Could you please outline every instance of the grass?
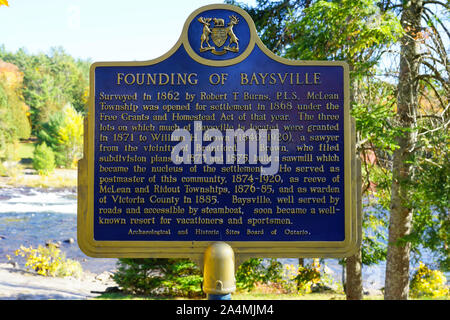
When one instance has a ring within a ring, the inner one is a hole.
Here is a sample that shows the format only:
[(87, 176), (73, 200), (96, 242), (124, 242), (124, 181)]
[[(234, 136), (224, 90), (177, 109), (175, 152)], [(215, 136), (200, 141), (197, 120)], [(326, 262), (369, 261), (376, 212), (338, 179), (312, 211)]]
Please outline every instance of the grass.
[[(335, 293), (312, 293), (303, 295), (295, 294), (284, 294), (262, 293), (253, 292), (247, 293), (238, 293), (240, 292), (232, 294), (232, 300), (346, 300), (345, 294)], [(176, 297), (154, 296), (137, 296), (128, 294), (116, 293), (106, 293), (94, 299), (99, 300), (192, 300), (192, 299)], [(383, 300), (383, 296), (364, 296), (363, 300)], [(204, 299), (193, 299), (196, 300), (206, 300)]]
[[(259, 285), (251, 291), (239, 290), (232, 294), (232, 300), (346, 300), (346, 296), (343, 292), (327, 291), (315, 293), (303, 294), (282, 292), (269, 287), (265, 285)], [(113, 293), (105, 293), (96, 298), (102, 300), (205, 300), (205, 298), (197, 298), (191, 299), (187, 298), (162, 296), (139, 296), (117, 292)], [(371, 296), (364, 296), (362, 300), (381, 300), (385, 297), (381, 295), (375, 295)]]
[(94, 299), (96, 300), (178, 300), (182, 298), (176, 297), (154, 296), (141, 296), (128, 294), (118, 293), (105, 293)]
[[(282, 291), (278, 288), (264, 284), (258, 284), (252, 291), (240, 290), (236, 292), (232, 293), (232, 300), (346, 300), (346, 295), (340, 290), (335, 291), (331, 290), (304, 294)], [(207, 298), (202, 298), (200, 297), (191, 299), (182, 297), (170, 296), (140, 296), (119, 292), (105, 293), (94, 299), (105, 300), (204, 300)], [(384, 300), (384, 296), (380, 294), (378, 295), (364, 295), (362, 300)], [(449, 300), (450, 296), (437, 298), (423, 297), (415, 298), (409, 297), (410, 300)]]
[[(4, 153), (8, 152), (14, 155), (13, 158), (20, 162), (7, 167), (1, 166), (1, 160), (0, 163), (0, 186), (3, 185), (21, 187), (58, 188), (77, 187), (77, 174), (75, 169), (56, 169), (47, 176), (39, 175), (32, 167), (32, 160), (35, 147), (35, 143), (27, 141), (14, 145), (10, 145)], [(0, 154), (0, 159), (5, 158), (5, 154)]]
[(263, 293), (254, 292), (248, 293), (236, 293), (232, 295), (233, 300), (345, 300), (345, 295), (337, 293), (313, 293), (301, 295), (292, 293), (288, 294)]
[(20, 160), (24, 160), (28, 159), (31, 161), (35, 147), (35, 143), (27, 141), (25, 142), (21, 142), (16, 144), (12, 144), (8, 145), (2, 153), (0, 153), (0, 159), (4, 159), (7, 158), (7, 154), (11, 156), (9, 158)]
[[(346, 300), (345, 294), (333, 292), (321, 293), (311, 293), (302, 295), (298, 294), (285, 294), (265, 293), (254, 291), (256, 292), (238, 292), (232, 294), (232, 300)], [(94, 299), (96, 300), (205, 300), (205, 298), (189, 299), (190, 298), (159, 296), (139, 296), (121, 293), (105, 293)], [(449, 296), (445, 297), (433, 298), (431, 297), (409, 298), (409, 300), (450, 300)], [(363, 296), (363, 300), (384, 300), (384, 296), (380, 295), (376, 295), (372, 296)]]
[(17, 149), (17, 157), (21, 159), (32, 159), (33, 157), (33, 153), (35, 148), (35, 144), (33, 143), (20, 143)]

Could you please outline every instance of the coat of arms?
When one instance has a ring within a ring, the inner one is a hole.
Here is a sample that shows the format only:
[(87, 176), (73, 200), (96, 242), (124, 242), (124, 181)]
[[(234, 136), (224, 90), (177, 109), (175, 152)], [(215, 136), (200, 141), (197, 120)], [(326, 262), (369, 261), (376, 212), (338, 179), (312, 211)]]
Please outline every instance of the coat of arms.
[[(203, 24), (203, 32), (201, 36), (200, 52), (210, 51), (216, 55), (222, 55), (229, 51), (235, 53), (239, 51), (238, 39), (233, 31), (233, 27), (238, 23), (238, 19), (236, 16), (232, 15), (229, 22), (226, 27), (224, 19), (212, 18), (207, 18), (201, 17), (197, 20)], [(228, 45), (224, 46), (223, 50), (217, 51), (215, 47), (221, 48), (226, 42), (229, 36), (229, 41)], [(210, 35), (213, 42), (216, 47), (211, 46), (209, 42)], [(213, 28), (210, 28), (211, 20), (213, 21)], [(203, 46), (206, 42), (207, 47)]]

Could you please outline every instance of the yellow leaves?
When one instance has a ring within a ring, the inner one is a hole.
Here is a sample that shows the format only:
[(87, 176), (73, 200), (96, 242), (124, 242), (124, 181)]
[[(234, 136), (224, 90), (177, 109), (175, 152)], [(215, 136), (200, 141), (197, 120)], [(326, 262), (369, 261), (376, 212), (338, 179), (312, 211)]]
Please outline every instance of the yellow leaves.
[(323, 283), (324, 279), (321, 274), (320, 268), (321, 268), (319, 259), (313, 259), (312, 264), (304, 266), (296, 266), (288, 264), (284, 266), (283, 274), (283, 278), (285, 278), (289, 281), (293, 281), (296, 285), (296, 290), (301, 294), (306, 294), (311, 292), (312, 286), (318, 284)]
[(55, 245), (50, 243), (47, 247), (38, 246), (36, 250), (32, 246), (28, 247), (21, 245), (19, 249), (15, 251), (15, 256), (21, 256), (26, 258), (25, 266), (35, 271), (39, 274), (45, 276), (60, 276), (79, 275), (81, 272), (81, 266), (78, 262), (68, 259), (66, 260), (64, 256), (59, 249)]
[(2, 5), (9, 6), (9, 5), (7, 0), (0, 0), (0, 7)]
[(88, 102), (89, 96), (89, 86), (86, 86), (84, 90), (81, 98), (84, 105), (85, 103), (85, 106)]
[(291, 264), (284, 264), (283, 267), (283, 278), (285, 278), (291, 280), (296, 277), (297, 273), (297, 267)]
[(63, 108), (64, 119), (61, 125), (58, 130), (58, 142), (63, 146), (66, 158), (71, 161), (71, 167), (76, 167), (77, 161), (82, 157), (83, 137), (83, 118), (82, 114), (77, 112), (69, 103)]
[(51, 245), (48, 249), (41, 246), (34, 250), (31, 245), (29, 248), (22, 246), (19, 247), (21, 248), (15, 251), (15, 255), (18, 256), (26, 257), (26, 262), (25, 266), (36, 271), (39, 274), (45, 276), (54, 276), (56, 270), (55, 263), (52, 262), (52, 256), (54, 261), (58, 259), (59, 252), (54, 250)]
[(411, 292), (411, 296), (414, 297), (428, 296), (433, 298), (444, 297), (449, 295), (449, 289), (446, 284), (447, 280), (445, 276), (441, 271), (437, 270), (433, 270), (429, 269), (426, 265), (421, 262), (417, 270), (414, 275), (410, 285)]

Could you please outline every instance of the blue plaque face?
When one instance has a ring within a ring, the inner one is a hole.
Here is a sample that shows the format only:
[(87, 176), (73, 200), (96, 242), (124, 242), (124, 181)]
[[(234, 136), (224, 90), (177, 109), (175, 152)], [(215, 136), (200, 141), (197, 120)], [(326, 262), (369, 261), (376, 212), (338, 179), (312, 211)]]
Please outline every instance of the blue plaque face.
[(351, 167), (352, 147), (348, 101), (348, 68), (345, 63), (292, 61), (279, 58), (267, 50), (256, 35), (253, 23), (245, 11), (229, 5), (215, 5), (201, 8), (188, 17), (180, 40), (170, 52), (158, 59), (145, 62), (113, 63), (95, 63), (91, 69), (91, 97), (84, 158), (80, 163), (79, 243), (82, 249), (90, 256), (138, 257), (143, 256), (163, 257), (199, 255), (210, 242), (225, 241), (243, 255), (274, 256), (344, 256), (352, 253), (359, 244), (358, 219), (355, 206)]

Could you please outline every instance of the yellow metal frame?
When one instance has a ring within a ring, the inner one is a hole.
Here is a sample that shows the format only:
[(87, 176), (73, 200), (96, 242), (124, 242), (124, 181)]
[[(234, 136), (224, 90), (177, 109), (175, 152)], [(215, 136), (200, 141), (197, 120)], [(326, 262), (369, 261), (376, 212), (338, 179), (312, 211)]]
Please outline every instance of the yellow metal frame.
[[(309, 242), (297, 241), (283, 242), (265, 241), (261, 242), (247, 241), (238, 241), (226, 242), (233, 248), (238, 263), (250, 257), (344, 257), (353, 255), (360, 248), (361, 236), (361, 211), (356, 200), (360, 202), (357, 175), (355, 153), (355, 136), (349, 112), (349, 68), (346, 62), (320, 61), (298, 61), (281, 58), (267, 49), (258, 36), (253, 20), (244, 10), (234, 6), (218, 4), (201, 7), (193, 12), (188, 18), (179, 39), (172, 49), (157, 59), (138, 62), (97, 62), (92, 65), (90, 71), (90, 91), (88, 116), (85, 120), (84, 149), (84, 158), (79, 161), (78, 168), (78, 243), (81, 249), (86, 255), (94, 257), (114, 257), (118, 258), (129, 257), (139, 258), (156, 257), (162, 258), (175, 257), (187, 257), (201, 261), (206, 248), (214, 241), (95, 241), (93, 236), (94, 214), (94, 141), (95, 105), (94, 101), (95, 91), (95, 68), (102, 66), (146, 66), (156, 64), (169, 58), (182, 44), (192, 59), (202, 64), (219, 67), (236, 64), (247, 58), (256, 44), (267, 56), (276, 61), (287, 65), (304, 66), (341, 66), (344, 70), (344, 134), (345, 204), (345, 240), (334, 242), (322, 241)], [(188, 28), (191, 22), (199, 13), (214, 9), (224, 9), (234, 11), (244, 17), (248, 24), (251, 34), (249, 44), (242, 54), (235, 59), (225, 60), (210, 60), (198, 56), (191, 47), (188, 41)]]

